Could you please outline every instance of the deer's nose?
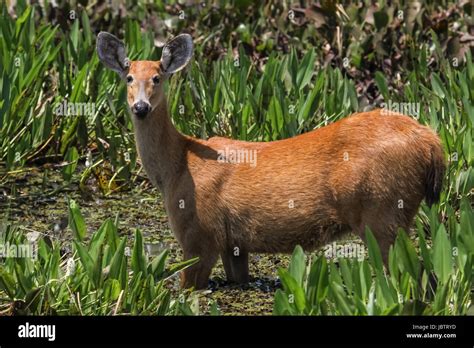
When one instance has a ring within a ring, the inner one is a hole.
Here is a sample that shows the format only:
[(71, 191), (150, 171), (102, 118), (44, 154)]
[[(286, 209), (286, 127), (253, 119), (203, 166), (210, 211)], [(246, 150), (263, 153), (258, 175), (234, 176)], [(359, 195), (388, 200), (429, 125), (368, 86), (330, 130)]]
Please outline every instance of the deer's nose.
[(136, 116), (140, 118), (144, 118), (150, 111), (151, 109), (151, 105), (148, 103), (143, 101), (139, 101), (132, 106), (132, 111)]

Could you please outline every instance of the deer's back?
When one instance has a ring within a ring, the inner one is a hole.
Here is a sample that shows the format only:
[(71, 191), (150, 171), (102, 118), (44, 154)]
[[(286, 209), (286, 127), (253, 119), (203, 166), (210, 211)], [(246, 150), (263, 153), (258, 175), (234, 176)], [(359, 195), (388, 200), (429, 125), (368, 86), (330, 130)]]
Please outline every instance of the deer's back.
[[(402, 198), (408, 206), (417, 206), (423, 197), (423, 179), (431, 158), (431, 147), (440, 146), (438, 137), (430, 130), (409, 117), (400, 115), (382, 115), (379, 109), (372, 112), (357, 114), (327, 126), (293, 138), (267, 143), (242, 142), (221, 138), (201, 142), (196, 146), (204, 149), (201, 154), (196, 149), (189, 155), (189, 169), (193, 178), (196, 202), (196, 214), (206, 230), (212, 230), (219, 238), (250, 246), (257, 251), (267, 251), (294, 247), (289, 241), (298, 239), (301, 244), (316, 247), (336, 233), (344, 233), (350, 224), (359, 219), (363, 209), (372, 204), (389, 209)], [(256, 151), (256, 166), (247, 163), (220, 163), (214, 157), (226, 147), (247, 149)]]

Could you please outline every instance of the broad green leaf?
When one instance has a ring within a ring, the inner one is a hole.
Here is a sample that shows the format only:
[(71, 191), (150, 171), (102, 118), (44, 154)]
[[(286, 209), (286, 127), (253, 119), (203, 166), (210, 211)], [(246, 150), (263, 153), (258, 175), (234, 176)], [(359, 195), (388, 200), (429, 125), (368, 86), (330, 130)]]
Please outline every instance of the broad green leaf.
[(92, 259), (93, 259), (95, 263), (97, 259), (100, 251), (103, 246), (108, 233), (109, 233), (108, 230), (112, 228), (112, 221), (108, 218), (101, 226), (97, 232), (93, 235), (89, 244), (89, 253)]
[(438, 279), (442, 284), (446, 284), (450, 277), (452, 272), (452, 252), (451, 243), (446, 232), (444, 225), (440, 225), (433, 243), (433, 255), (432, 253), (433, 266), (435, 273)]
[(381, 72), (377, 71), (376, 73), (375, 71), (375, 81), (380, 92), (384, 98), (384, 99), (387, 103), (389, 99), (389, 92), (386, 80), (385, 81), (385, 77)]
[(119, 279), (121, 266), (124, 259), (124, 254), (126, 243), (126, 238), (122, 238), (118, 247), (112, 259), (110, 264), (109, 277), (115, 279)]
[(79, 207), (73, 199), (69, 200), (68, 217), (68, 222), (69, 226), (72, 230), (74, 232), (74, 236), (76, 240), (81, 241), (85, 238), (87, 232), (85, 222), (83, 217), (80, 211)]
[(292, 311), (290, 304), (289, 304), (287, 295), (281, 289), (277, 289), (276, 294), (275, 292), (274, 303), (273, 314), (276, 315), (288, 315), (293, 314)]
[(132, 269), (134, 273), (142, 272), (142, 275), (145, 277), (147, 273), (146, 262), (146, 257), (143, 248), (143, 241), (141, 232), (137, 228), (135, 231), (135, 240), (134, 245), (132, 251), (132, 256), (131, 261)]
[(299, 313), (303, 313), (306, 306), (306, 301), (304, 291), (302, 287), (298, 283), (290, 273), (283, 269), (279, 269), (278, 273), (287, 294), (289, 298), (288, 300), (290, 304), (294, 304), (298, 310)]
[(420, 273), (421, 266), (415, 249), (413, 245), (406, 234), (403, 230), (399, 230), (396, 243), (395, 242), (396, 249), (396, 253), (398, 260), (399, 265), (401, 266), (401, 270), (410, 274), (414, 280), (418, 280)]
[(443, 86), (443, 84), (438, 74), (434, 73), (433, 73), (431, 77), (431, 84), (434, 91), (440, 98), (445, 98), (446, 95), (445, 90)]
[(328, 273), (327, 262), (325, 257), (319, 257), (312, 265), (308, 275), (307, 286), (307, 298), (310, 305), (320, 304), (326, 297), (328, 292), (328, 288), (329, 280)]
[(78, 242), (74, 240), (73, 243), (78, 254), (82, 265), (88, 276), (91, 282), (94, 286), (96, 289), (98, 286), (98, 281), (96, 265), (84, 246), (83, 246)]
[(296, 246), (292, 255), (288, 270), (292, 277), (297, 281), (298, 285), (302, 286), (306, 268), (306, 257), (300, 245)]
[(366, 234), (367, 245), (369, 257), (370, 262), (374, 268), (378, 271), (382, 271), (383, 269), (383, 265), (381, 253), (377, 242), (373, 234), (368, 227), (367, 229), (366, 227), (365, 236)]

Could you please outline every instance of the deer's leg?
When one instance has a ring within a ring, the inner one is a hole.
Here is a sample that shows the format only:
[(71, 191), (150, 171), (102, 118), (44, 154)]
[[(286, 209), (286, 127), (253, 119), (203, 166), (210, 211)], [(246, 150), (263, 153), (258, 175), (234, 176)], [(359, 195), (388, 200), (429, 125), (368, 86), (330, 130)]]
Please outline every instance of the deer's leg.
[[(389, 253), (390, 247), (395, 241), (396, 237), (394, 233), (390, 233), (388, 236), (386, 232), (380, 232), (380, 230), (374, 230), (372, 227), (371, 230), (375, 237), (379, 246), (379, 247), (384, 264), (388, 269)], [(364, 229), (364, 233), (358, 234), (365, 244), (367, 245), (367, 240), (365, 235), (365, 231)]]
[(368, 226), (372, 232), (379, 246), (384, 264), (388, 269), (388, 263), (390, 246), (394, 244), (396, 238), (396, 234), (397, 230), (394, 224), (390, 223), (387, 223), (387, 221), (379, 220), (375, 221), (373, 220), (366, 222), (365, 221), (354, 230), (364, 242), (366, 245), (367, 243), (365, 233), (365, 227)]
[(208, 283), (209, 279), (212, 269), (216, 262), (218, 258), (218, 253), (209, 250), (206, 252), (202, 252), (198, 253), (190, 251), (184, 250), (184, 259), (187, 260), (195, 257), (199, 257), (199, 261), (195, 264), (189, 267), (182, 271), (181, 276), (181, 287), (186, 288), (204, 289), (208, 287)]
[[(389, 253), (390, 247), (394, 244), (397, 237), (399, 228), (403, 228), (406, 233), (410, 234), (410, 227), (417, 210), (417, 208), (411, 208), (405, 207), (403, 210), (397, 209), (387, 212), (379, 211), (376, 217), (374, 216), (368, 220), (367, 224), (371, 229), (379, 245), (379, 246), (385, 266), (388, 268)], [(363, 234), (365, 235), (365, 226)]]
[(228, 281), (240, 284), (243, 283), (248, 283), (249, 279), (248, 254), (248, 252), (240, 250), (237, 252), (231, 249), (223, 252), (221, 255), (224, 267)]
[(379, 245), (383, 261), (388, 270), (389, 260), (389, 253), (390, 247), (394, 244), (396, 237), (396, 228), (392, 226), (384, 226), (380, 229), (374, 229), (374, 235)]
[(199, 261), (197, 264), (193, 265), (186, 269), (181, 273), (181, 287), (186, 288), (204, 289), (208, 287), (208, 283), (209, 279), (212, 269), (215, 264), (217, 260), (218, 256), (217, 254), (209, 254), (205, 255), (189, 255), (184, 259), (189, 259), (195, 257), (199, 257)]

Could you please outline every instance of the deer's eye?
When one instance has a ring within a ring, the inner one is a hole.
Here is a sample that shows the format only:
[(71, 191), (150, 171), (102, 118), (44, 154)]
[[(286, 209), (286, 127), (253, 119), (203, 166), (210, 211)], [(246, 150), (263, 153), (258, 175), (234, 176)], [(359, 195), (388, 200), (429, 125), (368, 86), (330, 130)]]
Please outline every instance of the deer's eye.
[(133, 82), (133, 77), (130, 75), (129, 74), (126, 78), (127, 84), (131, 84), (129, 83)]
[(156, 76), (153, 76), (152, 80), (154, 84), (155, 85), (159, 84), (160, 80), (160, 79), (158, 75), (154, 75)]

